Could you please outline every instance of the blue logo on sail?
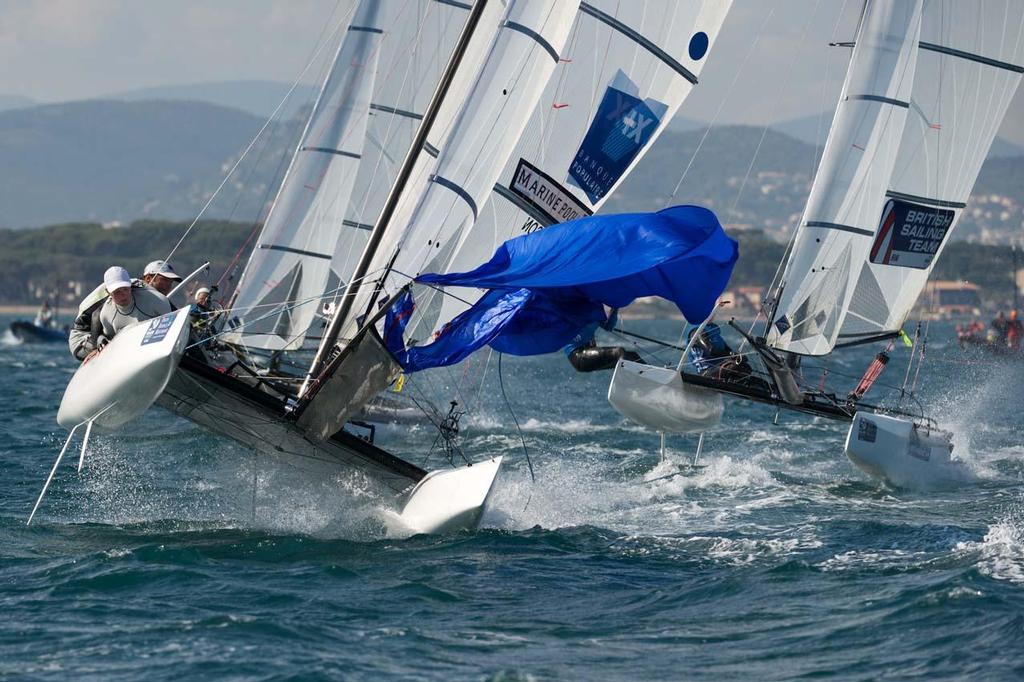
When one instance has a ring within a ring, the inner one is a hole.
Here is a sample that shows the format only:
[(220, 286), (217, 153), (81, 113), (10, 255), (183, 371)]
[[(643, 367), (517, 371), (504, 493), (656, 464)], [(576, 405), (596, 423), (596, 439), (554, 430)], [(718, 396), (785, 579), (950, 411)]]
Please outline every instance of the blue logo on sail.
[(667, 109), (665, 105), (654, 100), (642, 100), (638, 95), (638, 89), (621, 70), (607, 89), (584, 139), (569, 168), (568, 181), (584, 191), (592, 203), (598, 203), (625, 173), (639, 153), (653, 137)]

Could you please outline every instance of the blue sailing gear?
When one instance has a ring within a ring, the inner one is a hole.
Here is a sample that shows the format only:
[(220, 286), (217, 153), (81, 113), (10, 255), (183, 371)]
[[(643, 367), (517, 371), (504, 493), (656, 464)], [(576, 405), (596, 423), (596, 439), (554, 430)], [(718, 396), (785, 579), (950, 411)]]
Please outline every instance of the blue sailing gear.
[(722, 336), (720, 327), (713, 322), (707, 324), (701, 334), (701, 338), (691, 346), (689, 353), (689, 361), (699, 373), (704, 374), (714, 367), (721, 365), (724, 361), (732, 356), (733, 352)]
[[(388, 346), (407, 372), (454, 364), (485, 345), (512, 355), (532, 355), (557, 351), (584, 334), (590, 326), (610, 324), (603, 307), (620, 308), (643, 296), (658, 296), (673, 302), (688, 320), (706, 319), (727, 284), (738, 255), (738, 245), (726, 235), (713, 212), (697, 206), (679, 206), (652, 213), (589, 216), (506, 241), (488, 262), (467, 273), (423, 274), (415, 281), (437, 285), (490, 289), (477, 303), (446, 325), (431, 344), (402, 349), (393, 337)], [(398, 314), (393, 306), (384, 327), (390, 330)]]

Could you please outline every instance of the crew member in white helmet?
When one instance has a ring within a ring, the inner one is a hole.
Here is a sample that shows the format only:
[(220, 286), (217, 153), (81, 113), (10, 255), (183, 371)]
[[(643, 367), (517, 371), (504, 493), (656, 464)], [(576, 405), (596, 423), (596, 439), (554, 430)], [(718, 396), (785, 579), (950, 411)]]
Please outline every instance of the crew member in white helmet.
[(99, 312), (103, 336), (110, 341), (121, 330), (137, 323), (163, 315), (172, 311), (171, 305), (165, 296), (153, 288), (141, 282), (133, 283), (126, 269), (120, 266), (111, 266), (104, 274), (104, 285), (109, 295)]

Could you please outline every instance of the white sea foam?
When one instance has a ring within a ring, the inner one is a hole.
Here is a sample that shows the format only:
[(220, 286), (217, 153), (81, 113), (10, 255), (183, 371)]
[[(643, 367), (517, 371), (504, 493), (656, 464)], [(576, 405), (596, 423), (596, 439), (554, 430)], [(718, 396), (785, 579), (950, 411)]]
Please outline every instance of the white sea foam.
[(980, 542), (959, 542), (955, 548), (955, 553), (976, 556), (980, 572), (992, 578), (1024, 585), (1024, 533), (1016, 521), (1010, 518), (1006, 518), (988, 527), (986, 534)]

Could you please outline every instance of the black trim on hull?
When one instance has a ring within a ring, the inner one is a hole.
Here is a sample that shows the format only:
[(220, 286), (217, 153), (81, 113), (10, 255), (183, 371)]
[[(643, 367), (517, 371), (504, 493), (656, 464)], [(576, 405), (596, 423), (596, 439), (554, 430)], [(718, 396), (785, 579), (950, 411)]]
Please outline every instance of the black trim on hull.
[(792, 404), (775, 396), (771, 392), (699, 375), (682, 373), (681, 377), (685, 383), (741, 398), (790, 410), (841, 421), (852, 421), (856, 407), (845, 408), (828, 402), (816, 400), (811, 396), (807, 396), (802, 404)]
[[(285, 403), (262, 391), (190, 357), (185, 355), (178, 369), (198, 376), (256, 405), (266, 412), (266, 417), (285, 422), (292, 422), (292, 415), (285, 413)], [(354, 435), (342, 430), (332, 436), (330, 440), (346, 448), (382, 468), (418, 482), (427, 475), (427, 471), (392, 454)], [(306, 442), (315, 443), (307, 437)]]

